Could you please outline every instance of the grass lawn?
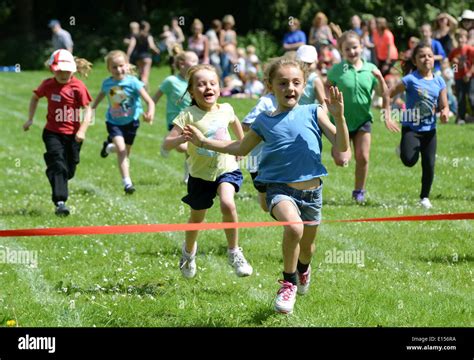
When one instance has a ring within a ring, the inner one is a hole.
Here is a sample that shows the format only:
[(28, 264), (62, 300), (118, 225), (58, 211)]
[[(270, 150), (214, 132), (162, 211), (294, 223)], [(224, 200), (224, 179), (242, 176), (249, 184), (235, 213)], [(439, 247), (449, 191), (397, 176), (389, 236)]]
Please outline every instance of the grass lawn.
[[(0, 326), (6, 326), (7, 320), (16, 319), (19, 326), (95, 326), (99, 327), (224, 326), (236, 327), (333, 326), (351, 327), (368, 326), (473, 326), (474, 281), (473, 272), (474, 250), (473, 241), (474, 225), (473, 221), (442, 221), (436, 222), (348, 223), (323, 223), (319, 230), (310, 293), (297, 298), (294, 315), (284, 316), (273, 313), (273, 303), (282, 269), (281, 227), (240, 230), (241, 245), (254, 268), (254, 274), (247, 278), (237, 278), (227, 263), (224, 231), (206, 231), (199, 234), (198, 273), (194, 280), (186, 280), (181, 275), (178, 265), (184, 233), (20, 238), (0, 238), (0, 249), (38, 251), (38, 264), (36, 268), (18, 264), (0, 263)], [(165, 98), (159, 103), (153, 126), (142, 122), (131, 157), (131, 174), (137, 189), (133, 196), (125, 196), (114, 156), (103, 159), (98, 155), (107, 132), (104, 123), (105, 101), (100, 105), (95, 125), (90, 127), (83, 147), (76, 177), (70, 183), (70, 206), (73, 212), (68, 218), (56, 218), (50, 196), (50, 188), (46, 177), (41, 132), (45, 121), (46, 101), (42, 99), (35, 118), (35, 125), (25, 134), (21, 125), (26, 121), (31, 93), (50, 73), (29, 71), (20, 73), (0, 73), (0, 122), (2, 130), (0, 138), (0, 229), (39, 227), (186, 222), (189, 210), (180, 200), (187, 189), (182, 182), (184, 157), (173, 151), (168, 159), (160, 157), (159, 150), (165, 131)], [(433, 209), (427, 212), (416, 205), (421, 183), (421, 165), (405, 168), (395, 154), (400, 135), (390, 134), (378, 119), (374, 123), (368, 187), (368, 202), (360, 207), (351, 201), (354, 177), (354, 162), (347, 168), (336, 168), (331, 159), (327, 138), (324, 143), (323, 161), (329, 172), (324, 184), (323, 219), (343, 219), (473, 211), (474, 191), (474, 125), (458, 126), (451, 124), (439, 126), (436, 175), (431, 195)], [(236, 200), (240, 221), (271, 221), (270, 216), (259, 209), (249, 174), (244, 170), (245, 183)], [(85, 82), (93, 98), (98, 94), (102, 80), (108, 76), (103, 64), (97, 64), (91, 75)], [(363, 254), (363, 264), (333, 262), (328, 257), (332, 252), (353, 250)], [(252, 108), (254, 100), (223, 100), (231, 103), (240, 119)], [(150, 84), (153, 93), (168, 73), (168, 68), (153, 69)], [(207, 222), (220, 222), (219, 205), (208, 212)]]

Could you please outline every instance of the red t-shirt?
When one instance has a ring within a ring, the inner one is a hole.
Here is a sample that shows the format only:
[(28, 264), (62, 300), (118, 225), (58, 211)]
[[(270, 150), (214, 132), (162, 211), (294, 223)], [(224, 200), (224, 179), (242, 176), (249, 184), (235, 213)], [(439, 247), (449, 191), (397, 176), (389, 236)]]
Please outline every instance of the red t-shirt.
[[(474, 62), (474, 47), (466, 45), (461, 48), (458, 47), (452, 50), (449, 55), (449, 59), (454, 69), (454, 76), (456, 80), (461, 80), (465, 76), (472, 66)], [(458, 58), (458, 64), (453, 63), (453, 59)]]
[(388, 48), (389, 44), (391, 52), (390, 55), (390, 60), (398, 60), (398, 50), (396, 47), (393, 34), (389, 29), (385, 29), (381, 36), (376, 30), (372, 32), (373, 42), (375, 46), (375, 50), (378, 60), (385, 61), (387, 60), (389, 55), (388, 52)]
[(48, 105), (47, 122), (45, 128), (53, 132), (70, 135), (76, 133), (80, 126), (80, 109), (88, 105), (92, 99), (84, 83), (73, 76), (67, 84), (61, 84), (57, 82), (55, 78), (51, 78), (44, 80), (38, 88), (33, 91), (39, 98), (46, 97), (48, 101)]

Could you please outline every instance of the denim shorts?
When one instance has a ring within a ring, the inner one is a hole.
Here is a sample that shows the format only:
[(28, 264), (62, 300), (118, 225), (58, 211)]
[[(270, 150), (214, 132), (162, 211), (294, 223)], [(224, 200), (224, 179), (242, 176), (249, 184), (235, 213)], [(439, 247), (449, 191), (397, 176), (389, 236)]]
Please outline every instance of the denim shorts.
[(188, 194), (182, 198), (182, 201), (189, 205), (193, 210), (202, 210), (211, 208), (213, 205), (213, 201), (217, 194), (217, 189), (220, 184), (225, 182), (233, 185), (236, 193), (239, 191), (243, 181), (243, 176), (240, 169), (233, 170), (235, 171), (222, 174), (214, 181), (209, 181), (189, 175), (187, 186)]
[(323, 184), (321, 179), (321, 184), (318, 188), (311, 190), (297, 190), (285, 184), (273, 183), (267, 185), (266, 201), (270, 214), (277, 220), (272, 213), (273, 207), (282, 201), (290, 201), (297, 209), (298, 213), (303, 221), (312, 221), (316, 223), (308, 225), (306, 226), (317, 226), (321, 222), (322, 212), (322, 188)]
[(110, 143), (114, 137), (119, 136), (123, 137), (125, 144), (129, 145), (133, 145), (136, 135), (138, 127), (139, 129), (140, 124), (139, 120), (135, 120), (131, 122), (124, 125), (117, 125), (107, 122), (106, 121), (107, 130), (109, 135), (108, 140)]

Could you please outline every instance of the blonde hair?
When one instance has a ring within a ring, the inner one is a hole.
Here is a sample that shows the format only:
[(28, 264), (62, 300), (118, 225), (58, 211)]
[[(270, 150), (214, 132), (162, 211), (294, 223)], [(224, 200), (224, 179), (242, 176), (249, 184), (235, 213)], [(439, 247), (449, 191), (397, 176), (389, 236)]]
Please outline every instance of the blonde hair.
[(232, 27), (235, 26), (235, 20), (233, 16), (229, 14), (230, 15), (225, 15), (222, 20), (222, 23), (225, 24), (227, 23), (228, 24), (232, 26)]
[(308, 74), (308, 69), (303, 62), (296, 60), (286, 58), (282, 57), (275, 60), (268, 64), (267, 68), (265, 71), (265, 78), (270, 85), (274, 78), (276, 72), (282, 67), (289, 66), (294, 67), (302, 71), (304, 82), (308, 81), (307, 80)]
[(353, 30), (349, 30), (342, 33), (340, 37), (337, 40), (337, 45), (340, 51), (341, 50), (342, 52), (342, 47), (345, 42), (350, 38), (354, 38), (357, 39), (361, 44), (361, 39), (359, 35), (354, 31)]
[[(183, 99), (187, 91), (191, 96), (192, 98), (191, 91), (189, 91), (193, 88), (194, 82), (194, 75), (199, 71), (203, 70), (207, 70), (212, 72), (215, 73), (217, 78), (219, 78), (216, 68), (214, 66), (207, 64), (199, 64), (193, 66), (189, 68), (186, 75), (186, 79), (188, 80), (188, 85), (185, 93), (182, 95), (181, 100)], [(197, 105), (193, 97), (192, 101), (192, 105)]]
[(317, 26), (326, 25), (328, 24), (328, 19), (324, 12), (319, 12), (317, 13), (316, 13), (313, 19), (313, 26)]
[(184, 51), (181, 49), (180, 49), (173, 58), (173, 66), (177, 66), (179, 62), (184, 62), (190, 56), (195, 55), (197, 59), (197, 55), (193, 52), (191, 51)]
[(128, 69), (127, 74), (132, 75), (137, 75), (136, 68), (135, 66), (129, 63), (129, 60), (127, 54), (121, 50), (112, 50), (106, 55), (104, 59), (106, 63), (107, 68), (109, 68), (113, 59), (115, 58), (122, 57), (128, 65)]

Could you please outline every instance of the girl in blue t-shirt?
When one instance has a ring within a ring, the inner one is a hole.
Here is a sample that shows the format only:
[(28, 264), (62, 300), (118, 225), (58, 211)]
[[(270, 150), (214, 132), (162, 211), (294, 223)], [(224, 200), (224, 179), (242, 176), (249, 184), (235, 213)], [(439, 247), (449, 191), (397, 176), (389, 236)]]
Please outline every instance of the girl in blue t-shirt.
[[(145, 121), (151, 124), (153, 120), (155, 108), (155, 104), (144, 88), (144, 83), (131, 75), (132, 67), (128, 61), (127, 56), (123, 51), (115, 50), (108, 53), (105, 59), (108, 71), (113, 75), (103, 82), (101, 90), (91, 107), (95, 110), (104, 97), (108, 97), (109, 105), (106, 115), (106, 123), (108, 134), (108, 139), (103, 143), (103, 147), (100, 154), (103, 158), (107, 157), (110, 152), (116, 152), (118, 160), (119, 170), (121, 175), (125, 193), (132, 194), (136, 191), (130, 178), (129, 165), (129, 159), (131, 148), (133, 144), (139, 124), (139, 118), (142, 113)], [(147, 111), (144, 113), (140, 100), (141, 96), (147, 104)]]
[(423, 42), (415, 47), (411, 60), (406, 62), (404, 66), (404, 76), (398, 85), (389, 90), (391, 99), (401, 93), (406, 91), (406, 109), (401, 123), (402, 127), (402, 134), (400, 146), (400, 158), (405, 166), (413, 167), (417, 162), (421, 153), (422, 177), (422, 184), (419, 204), (427, 209), (432, 207), (429, 196), (434, 176), (434, 171), (437, 141), (436, 134), (436, 113), (438, 108), (441, 113), (441, 123), (448, 123), (449, 109), (447, 97), (446, 85), (442, 77), (433, 74), (434, 64), (434, 55), (430, 43)]
[(322, 182), (320, 178), (328, 174), (321, 162), (322, 132), (326, 135), (332, 144), (340, 151), (347, 151), (349, 144), (349, 137), (344, 115), (343, 94), (335, 87), (330, 87), (330, 100), (325, 99), (328, 109), (335, 119), (335, 126), (331, 123), (326, 113), (315, 105), (297, 105), (305, 87), (307, 75), (305, 66), (298, 61), (283, 58), (270, 63), (268, 71), (269, 90), (276, 96), (278, 105), (275, 111), (260, 113), (242, 140), (234, 141), (223, 141), (206, 138), (199, 130), (189, 124), (184, 130), (185, 139), (200, 147), (215, 151), (244, 156), (263, 141), (262, 156), (256, 180), (266, 185), (266, 198), (269, 212), (277, 221), (292, 222), (284, 227), (283, 242), (283, 279), (275, 301), (275, 311), (282, 313), (291, 313), (296, 299), (296, 293), (303, 294), (308, 291), (311, 273), (310, 262), (315, 249), (314, 243), (318, 226), (321, 220), (322, 194)]

